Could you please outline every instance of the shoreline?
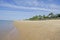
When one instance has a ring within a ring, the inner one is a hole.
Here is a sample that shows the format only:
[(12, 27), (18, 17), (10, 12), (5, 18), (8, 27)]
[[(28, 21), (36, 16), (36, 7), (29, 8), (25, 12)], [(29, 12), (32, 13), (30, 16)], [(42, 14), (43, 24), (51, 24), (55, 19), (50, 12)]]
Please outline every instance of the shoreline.
[(15, 21), (20, 22), (39, 22), (50, 21), (60, 21), (60, 20), (14, 20), (15, 23)]

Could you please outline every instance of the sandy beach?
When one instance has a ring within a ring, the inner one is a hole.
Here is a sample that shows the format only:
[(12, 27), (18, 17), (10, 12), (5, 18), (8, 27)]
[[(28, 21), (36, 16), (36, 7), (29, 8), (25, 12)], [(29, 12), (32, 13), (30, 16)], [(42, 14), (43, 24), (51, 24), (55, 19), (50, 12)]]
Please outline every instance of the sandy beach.
[(14, 24), (16, 28), (19, 32), (19, 36), (20, 36), (19, 40), (60, 40), (60, 20), (45, 20), (41, 21), (14, 21)]

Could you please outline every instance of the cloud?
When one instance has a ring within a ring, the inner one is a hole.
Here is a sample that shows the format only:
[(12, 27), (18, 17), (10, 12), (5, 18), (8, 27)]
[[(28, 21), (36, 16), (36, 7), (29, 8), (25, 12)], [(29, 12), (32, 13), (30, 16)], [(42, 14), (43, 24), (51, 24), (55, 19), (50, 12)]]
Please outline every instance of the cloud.
[[(60, 12), (60, 6), (55, 4), (50, 4), (48, 3), (48, 4), (44, 3), (44, 1), (41, 1), (39, 2), (37, 0), (31, 0), (31, 1), (16, 1), (16, 0), (13, 1), (16, 2), (18, 5), (9, 4), (9, 3), (1, 3), (0, 6), (3, 6), (3, 7), (9, 7), (14, 9), (28, 9), (28, 10), (35, 10), (38, 11), (39, 9), (40, 11), (42, 10), (42, 11), (50, 11), (50, 12)], [(23, 3), (21, 6), (20, 4)], [(20, 2), (22, 2), (20, 3)], [(23, 5), (23, 4), (25, 4)], [(25, 5), (25, 6), (24, 6)]]
[[(40, 0), (41, 1), (35, 0), (30, 0), (22, 1), (24, 0), (20, 1), (14, 1), (18, 4), (16, 5), (22, 6), (31, 7), (35, 7), (46, 8), (50, 8), (53, 9), (51, 8), (56, 9), (58, 8), (59, 10), (60, 6), (50, 2), (51, 3), (45, 3), (44, 1)], [(54, 1), (52, 0), (47, 0), (50, 1)]]
[(37, 0), (14, 0), (15, 3), (20, 6), (22, 5), (25, 6), (37, 6), (38, 4)]
[(24, 9), (35, 10), (40, 10), (47, 11), (51, 11), (48, 9), (44, 8), (32, 7), (31, 7), (19, 6), (8, 4), (0, 4), (0, 6), (8, 7), (18, 9)]
[(52, 4), (48, 5), (52, 8), (60, 9), (60, 6), (58, 5)]

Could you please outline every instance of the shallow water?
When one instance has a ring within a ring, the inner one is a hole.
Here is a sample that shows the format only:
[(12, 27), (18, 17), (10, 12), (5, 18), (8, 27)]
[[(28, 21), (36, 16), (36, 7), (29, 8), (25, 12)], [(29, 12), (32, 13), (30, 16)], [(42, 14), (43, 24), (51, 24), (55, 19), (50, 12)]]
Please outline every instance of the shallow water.
[[(14, 34), (13, 36), (17, 34), (17, 31), (16, 28), (14, 27), (14, 25), (13, 25), (13, 21), (7, 21), (7, 20), (0, 20), (0, 40), (8, 40), (8, 39), (10, 40), (10, 39), (13, 40), (11, 39), (12, 34)], [(10, 38), (7, 38), (7, 37), (10, 37)], [(6, 35), (9, 35), (9, 36)], [(15, 33), (15, 34), (14, 34)]]

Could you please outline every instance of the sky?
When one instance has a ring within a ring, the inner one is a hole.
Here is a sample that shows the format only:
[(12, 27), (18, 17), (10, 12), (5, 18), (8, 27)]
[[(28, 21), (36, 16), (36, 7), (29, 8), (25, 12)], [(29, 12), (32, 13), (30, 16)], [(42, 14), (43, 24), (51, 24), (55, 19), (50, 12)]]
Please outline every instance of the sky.
[(60, 13), (60, 0), (0, 0), (0, 20), (20, 20), (27, 19), (33, 16), (38, 15), (47, 15), (51, 12), (53, 12), (55, 14)]

